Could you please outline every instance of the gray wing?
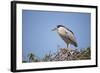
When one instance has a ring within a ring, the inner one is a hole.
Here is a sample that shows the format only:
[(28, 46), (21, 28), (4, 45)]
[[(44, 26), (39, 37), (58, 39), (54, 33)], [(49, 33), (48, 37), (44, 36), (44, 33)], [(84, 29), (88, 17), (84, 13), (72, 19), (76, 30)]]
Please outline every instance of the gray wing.
[(71, 45), (72, 43), (76, 48), (78, 46), (76, 40), (76, 39), (73, 33), (71, 32), (66, 32), (66, 38), (67, 38), (71, 41)]

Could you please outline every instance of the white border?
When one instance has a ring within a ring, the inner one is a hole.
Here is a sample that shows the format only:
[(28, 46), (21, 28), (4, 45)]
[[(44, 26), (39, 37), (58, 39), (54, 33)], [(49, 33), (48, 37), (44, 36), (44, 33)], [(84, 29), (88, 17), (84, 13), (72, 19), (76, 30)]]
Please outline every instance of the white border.
[[(17, 4), (17, 22), (16, 20), (17, 26), (17, 43), (16, 47), (17, 45), (16, 50), (17, 54), (16, 56), (17, 62), (16, 60), (17, 70), (28, 69), (33, 69), (46, 68), (59, 67), (63, 67), (78, 66), (93, 65), (95, 65), (96, 61), (95, 63), (96, 55), (96, 50), (95, 45), (96, 47), (95, 40), (96, 36), (95, 35), (95, 31), (96, 25), (95, 27), (96, 23), (95, 25), (96, 21), (95, 22), (96, 17), (95, 19), (96, 15), (95, 17), (96, 10), (92, 8), (83, 8), (79, 7), (81, 8), (77, 7), (69, 7), (65, 6), (67, 7), (53, 6), (37, 5), (20, 4), (19, 4)], [(37, 10), (52, 11), (56, 11), (71, 12), (78, 12), (91, 13), (91, 33), (92, 31), (91, 36), (91, 42), (92, 40), (91, 45), (91, 54), (92, 52), (91, 56), (91, 60), (87, 60), (71, 61), (67, 61), (51, 62), (47, 62), (31, 63), (22, 63), (22, 9), (31, 10)]]

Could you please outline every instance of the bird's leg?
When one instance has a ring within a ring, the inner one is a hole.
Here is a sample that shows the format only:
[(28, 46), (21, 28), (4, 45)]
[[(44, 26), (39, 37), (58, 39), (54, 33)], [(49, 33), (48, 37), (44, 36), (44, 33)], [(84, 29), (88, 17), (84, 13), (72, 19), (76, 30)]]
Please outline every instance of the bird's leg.
[(68, 42), (67, 45), (67, 49), (69, 45), (69, 44)]
[(70, 47), (70, 44), (67, 46)]

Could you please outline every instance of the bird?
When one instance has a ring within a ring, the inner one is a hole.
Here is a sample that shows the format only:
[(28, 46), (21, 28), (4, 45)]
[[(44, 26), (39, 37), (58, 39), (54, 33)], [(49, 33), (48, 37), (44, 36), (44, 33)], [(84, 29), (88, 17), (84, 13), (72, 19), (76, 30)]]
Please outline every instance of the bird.
[(78, 47), (78, 46), (74, 33), (69, 29), (63, 25), (57, 25), (56, 28), (52, 29), (52, 31), (55, 31), (56, 30), (59, 35), (64, 41), (67, 45), (67, 49), (69, 46), (69, 44), (76, 46), (74, 47)]

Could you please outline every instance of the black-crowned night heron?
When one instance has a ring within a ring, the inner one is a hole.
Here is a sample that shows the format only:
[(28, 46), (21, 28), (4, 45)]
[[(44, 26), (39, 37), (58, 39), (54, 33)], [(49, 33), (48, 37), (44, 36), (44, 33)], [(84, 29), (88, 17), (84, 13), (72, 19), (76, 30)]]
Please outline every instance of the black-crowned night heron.
[(52, 30), (54, 31), (55, 29), (60, 36), (65, 42), (67, 45), (67, 49), (70, 43), (71, 44), (75, 46), (76, 48), (78, 46), (73, 32), (69, 29), (66, 27), (62, 25), (57, 25), (57, 27)]

